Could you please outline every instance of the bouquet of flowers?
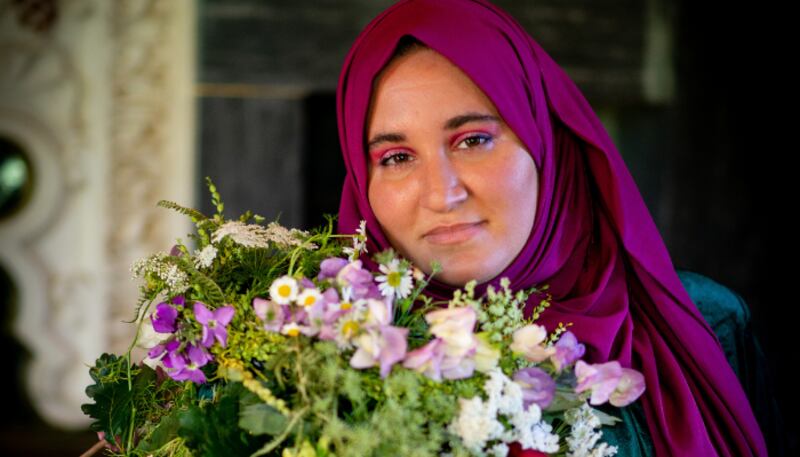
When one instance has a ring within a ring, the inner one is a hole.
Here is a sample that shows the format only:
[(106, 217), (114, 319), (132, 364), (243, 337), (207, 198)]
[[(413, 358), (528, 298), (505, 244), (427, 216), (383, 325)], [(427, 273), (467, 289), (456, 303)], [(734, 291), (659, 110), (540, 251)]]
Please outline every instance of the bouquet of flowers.
[[(394, 455), (425, 456), (506, 456), (511, 448), (534, 450), (546, 455), (614, 455), (618, 449), (600, 441), (602, 427), (620, 420), (593, 407), (608, 402), (620, 408), (637, 399), (645, 389), (642, 375), (615, 362), (590, 365), (581, 360), (585, 349), (563, 323), (549, 331), (535, 322), (550, 304), (547, 285), (513, 292), (504, 277), (499, 291), (489, 287), (483, 297), (475, 297), (473, 280), (444, 303), (425, 296), (425, 287), (442, 268), (434, 262), (430, 277), (390, 249), (373, 255), (379, 271), (368, 271), (359, 258), (367, 254), (364, 221), (354, 235), (333, 234), (333, 217), (327, 216), (328, 225), (309, 232), (286, 228), (248, 211), (237, 220), (226, 220), (222, 214), (224, 206), (213, 183), (206, 178), (217, 212), (212, 218), (167, 200), (158, 204), (189, 216), (196, 225), (194, 252), (179, 240), (170, 252), (157, 253), (134, 263), (132, 272), (144, 280), (135, 314), (136, 338), (125, 355), (103, 354), (89, 371), (95, 383), (86, 389), (94, 403), (82, 406), (110, 454), (132, 456), (235, 455), (299, 457)], [(521, 312), (532, 295), (541, 300), (528, 319)], [(138, 363), (131, 358), (135, 345), (147, 350), (147, 356)]]

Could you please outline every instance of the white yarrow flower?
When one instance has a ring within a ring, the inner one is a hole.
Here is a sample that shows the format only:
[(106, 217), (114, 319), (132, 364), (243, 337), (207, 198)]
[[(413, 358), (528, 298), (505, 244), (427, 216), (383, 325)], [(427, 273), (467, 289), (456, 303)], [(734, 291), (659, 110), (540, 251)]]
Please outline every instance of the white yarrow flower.
[(174, 264), (169, 253), (163, 252), (159, 252), (145, 258), (135, 261), (129, 270), (133, 273), (133, 278), (144, 277), (149, 273), (154, 275), (167, 284), (171, 295), (176, 295), (185, 292), (189, 287), (189, 276)]
[(201, 250), (196, 250), (195, 255), (194, 264), (196, 268), (207, 268), (212, 265), (213, 261), (216, 257), (218, 250), (212, 245), (208, 245)]
[(507, 457), (509, 450), (508, 444), (502, 442), (497, 444), (490, 448), (488, 452), (490, 456), (495, 457)]
[(167, 284), (170, 290), (175, 293), (181, 293), (187, 289), (189, 280), (188, 276), (186, 273), (179, 269), (177, 265), (171, 265), (167, 270), (165, 275), (161, 277)]
[(565, 419), (571, 426), (571, 431), (570, 436), (566, 438), (566, 442), (569, 447), (567, 457), (603, 457), (616, 455), (618, 451), (617, 446), (610, 446), (604, 442), (597, 444), (603, 432), (595, 430), (601, 427), (601, 422), (594, 412), (593, 408), (586, 402), (579, 407), (570, 410), (565, 413)]
[(275, 222), (271, 223), (266, 227), (256, 224), (246, 224), (240, 221), (227, 221), (212, 234), (212, 242), (219, 243), (223, 238), (227, 236), (237, 244), (247, 247), (262, 248), (269, 248), (271, 242), (285, 247), (298, 246), (304, 245), (307, 249), (312, 250), (318, 247), (312, 243), (303, 243), (302, 237), (310, 235), (307, 232), (295, 229), (288, 229)]
[[(479, 396), (469, 400), (459, 399), (460, 405), (458, 417), (450, 424), (450, 431), (460, 437), (464, 446), (476, 455), (506, 455), (508, 451), (507, 443), (519, 442), (524, 449), (531, 449), (553, 454), (560, 448), (558, 435), (552, 432), (552, 425), (542, 420), (541, 408), (534, 402), (526, 410), (523, 406), (523, 398), (521, 386), (504, 374), (501, 369), (496, 367), (487, 372), (488, 378), (482, 387), (488, 398), (485, 402)], [(503, 417), (509, 429), (500, 421), (499, 416)]]
[(478, 396), (468, 399), (459, 398), (459, 414), (450, 425), (450, 430), (459, 437), (466, 448), (475, 454), (482, 455), (487, 442), (498, 439), (504, 434), (505, 428), (490, 411), (487, 404)]

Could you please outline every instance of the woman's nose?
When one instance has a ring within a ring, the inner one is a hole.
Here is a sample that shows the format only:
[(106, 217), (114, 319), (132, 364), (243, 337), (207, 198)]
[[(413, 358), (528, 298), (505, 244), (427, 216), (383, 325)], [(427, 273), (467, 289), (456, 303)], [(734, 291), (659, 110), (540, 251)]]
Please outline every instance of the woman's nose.
[(423, 188), (422, 205), (435, 212), (448, 212), (455, 208), (460, 203), (466, 199), (468, 195), (467, 190), (464, 186), (459, 172), (445, 152), (438, 155), (429, 161), (425, 169), (425, 178)]

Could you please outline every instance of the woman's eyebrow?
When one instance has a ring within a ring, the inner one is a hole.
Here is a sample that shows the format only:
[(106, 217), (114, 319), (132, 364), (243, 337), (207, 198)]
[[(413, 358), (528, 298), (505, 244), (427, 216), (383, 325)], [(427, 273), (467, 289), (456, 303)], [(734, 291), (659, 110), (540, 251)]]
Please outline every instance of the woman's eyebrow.
[[(443, 127), (447, 130), (453, 130), (462, 126), (470, 122), (483, 122), (487, 121), (500, 123), (500, 119), (496, 115), (471, 112), (456, 116), (446, 121)], [(393, 132), (394, 133), (380, 133), (375, 135), (367, 144), (367, 149), (370, 150), (379, 144), (387, 142), (401, 142), (406, 140), (405, 134)]]
[(482, 121), (500, 122), (500, 119), (496, 116), (489, 114), (485, 114), (472, 112), (450, 118), (443, 127), (447, 130), (452, 130), (470, 122), (484, 122)]

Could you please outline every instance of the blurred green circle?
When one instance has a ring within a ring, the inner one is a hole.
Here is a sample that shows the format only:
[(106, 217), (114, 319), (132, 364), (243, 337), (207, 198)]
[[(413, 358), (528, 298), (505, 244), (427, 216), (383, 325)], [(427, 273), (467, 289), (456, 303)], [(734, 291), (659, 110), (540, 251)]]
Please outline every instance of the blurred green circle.
[(26, 204), (32, 190), (32, 170), (26, 153), (19, 144), (6, 137), (0, 137), (0, 220), (11, 217)]

